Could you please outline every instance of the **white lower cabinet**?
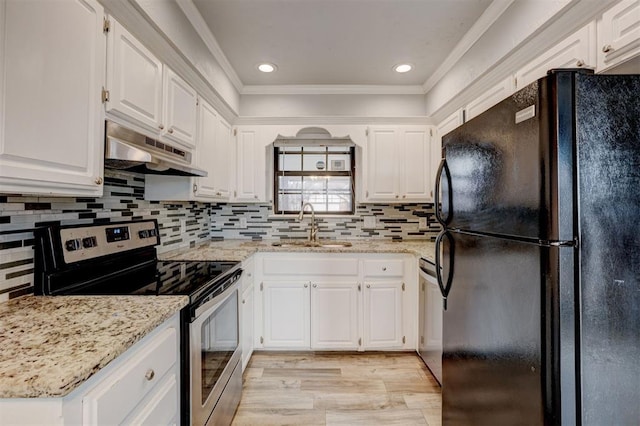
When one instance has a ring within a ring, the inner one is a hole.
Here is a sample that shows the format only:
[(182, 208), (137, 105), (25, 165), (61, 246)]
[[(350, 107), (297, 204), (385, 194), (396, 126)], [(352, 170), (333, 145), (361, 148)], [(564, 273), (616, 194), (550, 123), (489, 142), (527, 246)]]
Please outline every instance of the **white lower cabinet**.
[(263, 341), (265, 347), (278, 348), (289, 348), (308, 349), (310, 345), (310, 332), (309, 325), (310, 321), (309, 298), (310, 290), (308, 282), (297, 280), (295, 281), (265, 281), (260, 285), (263, 294), (264, 326)]
[(414, 256), (395, 254), (356, 254), (266, 253), (256, 255), (255, 268), (256, 283), (254, 321), (254, 346), (263, 349), (320, 350), (415, 349), (417, 340), (417, 262)]
[(68, 395), (60, 398), (0, 399), (0, 424), (95, 425), (126, 424), (176, 425), (180, 423), (180, 397), (179, 390), (180, 376), (179, 345), (180, 339), (179, 312), (158, 327)]
[(254, 336), (253, 332), (254, 320), (254, 289), (252, 284), (250, 288), (245, 289), (242, 295), (241, 306), (241, 317), (242, 321), (241, 332), (242, 358), (242, 370), (246, 369), (247, 366), (253, 352), (253, 342)]
[(364, 295), (364, 349), (403, 348), (406, 338), (403, 334), (403, 283), (399, 281), (385, 281), (365, 284)]
[(311, 283), (311, 344), (312, 348), (335, 349), (358, 349), (359, 345), (359, 284), (355, 282), (341, 282), (323, 281)]

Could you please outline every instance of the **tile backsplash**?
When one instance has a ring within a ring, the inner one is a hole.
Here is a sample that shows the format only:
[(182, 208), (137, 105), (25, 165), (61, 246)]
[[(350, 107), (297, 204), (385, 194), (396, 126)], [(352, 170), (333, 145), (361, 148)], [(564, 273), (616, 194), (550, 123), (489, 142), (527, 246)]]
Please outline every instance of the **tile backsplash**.
[[(178, 203), (165, 203), (144, 201), (144, 175), (134, 173), (105, 170), (104, 196), (97, 198), (68, 198), (33, 196), (0, 195), (0, 301), (33, 292), (33, 231), (35, 227), (53, 223), (65, 225), (78, 224), (104, 223), (142, 219), (157, 219), (160, 228), (161, 244), (158, 248), (159, 252), (166, 251), (197, 244), (210, 238), (210, 217), (208, 204), (188, 202)], [(184, 222), (185, 233), (180, 232)]]
[[(159, 252), (194, 246), (202, 241), (228, 239), (254, 239), (307, 238), (310, 215), (306, 214), (302, 222), (297, 222), (297, 217), (273, 215), (270, 206), (266, 204), (216, 204), (192, 202), (153, 202), (144, 200), (144, 175), (121, 171), (105, 170), (104, 196), (97, 198), (86, 197), (70, 198), (38, 196), (0, 195), (0, 301), (33, 292), (33, 229), (53, 222), (64, 225), (77, 224), (104, 223), (154, 218), (158, 221), (162, 244), (157, 248)], [(433, 215), (433, 204), (377, 205), (357, 205), (357, 216), (318, 217), (319, 238), (345, 239), (364, 238), (399, 239), (434, 238), (439, 229)], [(377, 225), (375, 229), (363, 229), (363, 216), (377, 216)], [(418, 231), (418, 220), (421, 216), (427, 219), (427, 231)]]

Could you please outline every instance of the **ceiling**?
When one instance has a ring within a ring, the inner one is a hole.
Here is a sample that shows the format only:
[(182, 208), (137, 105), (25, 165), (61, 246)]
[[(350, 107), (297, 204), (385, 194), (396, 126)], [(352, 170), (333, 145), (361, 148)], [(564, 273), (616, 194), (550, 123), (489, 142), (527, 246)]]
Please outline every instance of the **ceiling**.
[[(422, 85), (430, 78), (493, 0), (192, 0), (243, 86), (245, 85)], [(256, 67), (262, 61), (277, 64), (277, 71), (269, 74), (259, 72)], [(415, 67), (412, 71), (401, 75), (393, 71), (394, 65), (409, 62)]]

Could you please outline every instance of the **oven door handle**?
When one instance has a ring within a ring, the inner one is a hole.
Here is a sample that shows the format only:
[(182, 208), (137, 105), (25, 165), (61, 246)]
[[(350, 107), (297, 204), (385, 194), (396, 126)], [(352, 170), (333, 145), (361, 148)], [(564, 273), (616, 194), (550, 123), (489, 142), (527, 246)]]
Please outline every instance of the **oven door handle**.
[(235, 291), (239, 289), (240, 282), (239, 278), (236, 282), (227, 288), (220, 294), (210, 300), (191, 308), (191, 315), (190, 322), (192, 322), (201, 315), (216, 305), (221, 303), (225, 300)]

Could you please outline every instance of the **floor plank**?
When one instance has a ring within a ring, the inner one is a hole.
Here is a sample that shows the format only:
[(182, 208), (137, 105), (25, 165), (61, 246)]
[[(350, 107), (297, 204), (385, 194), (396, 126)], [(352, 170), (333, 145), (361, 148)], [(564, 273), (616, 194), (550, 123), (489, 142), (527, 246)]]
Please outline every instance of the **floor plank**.
[(422, 361), (415, 353), (401, 352), (255, 352), (243, 377), (243, 396), (232, 425), (418, 425), (441, 426), (441, 401), (440, 388)]

